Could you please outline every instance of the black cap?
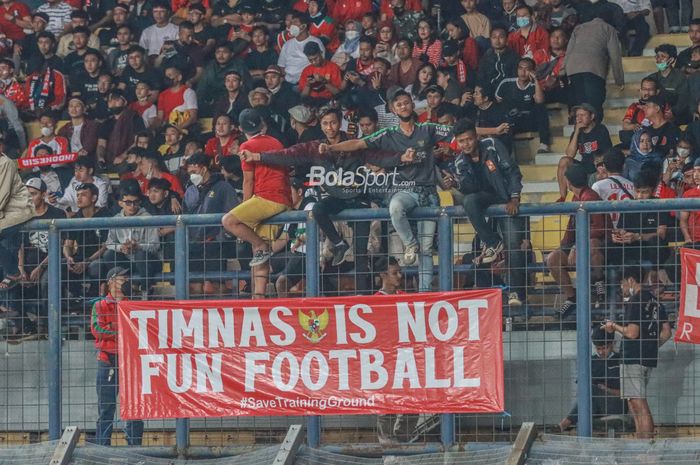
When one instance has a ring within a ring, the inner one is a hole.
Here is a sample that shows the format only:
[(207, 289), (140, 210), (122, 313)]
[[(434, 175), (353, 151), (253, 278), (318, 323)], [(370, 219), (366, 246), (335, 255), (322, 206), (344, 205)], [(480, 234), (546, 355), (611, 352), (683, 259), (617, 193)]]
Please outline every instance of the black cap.
[(32, 19), (37, 18), (37, 17), (42, 19), (48, 24), (50, 21), (49, 15), (43, 12), (36, 12), (32, 15)]
[(258, 111), (249, 108), (242, 111), (239, 116), (239, 126), (242, 131), (249, 134), (256, 134), (261, 130), (264, 123), (262, 118)]
[(124, 4), (124, 3), (119, 2), (112, 8), (114, 9), (119, 8), (124, 10), (128, 13), (130, 11), (129, 6), (128, 4)]
[(444, 96), (445, 91), (444, 90), (441, 86), (434, 84), (425, 89), (425, 96), (429, 93), (433, 93), (438, 92), (441, 96), (445, 97)]
[(189, 11), (198, 11), (205, 15), (206, 11), (205, 7), (201, 4), (194, 4), (189, 7)]
[(410, 93), (406, 91), (406, 90), (399, 86), (393, 86), (388, 89), (387, 94), (387, 101), (391, 103), (396, 100), (399, 96), (405, 95), (406, 96), (411, 97)]
[(123, 91), (120, 89), (113, 89), (115, 90), (111, 90), (109, 94), (108, 99), (114, 99), (119, 98), (123, 99), (127, 101)]
[(306, 56), (311, 56), (316, 55), (321, 53), (321, 49), (317, 42), (311, 41), (304, 45), (303, 52)]
[(442, 55), (445, 56), (453, 56), (458, 54), (459, 50), (458, 44), (456, 41), (452, 40), (448, 40), (443, 43), (442, 50)]
[(661, 95), (653, 95), (646, 99), (645, 104), (647, 104), (651, 103), (657, 105), (661, 109), (665, 108), (666, 104), (667, 103), (665, 98)]
[(208, 167), (210, 166), (210, 158), (205, 154), (201, 152), (196, 152), (190, 156), (187, 160), (187, 165), (196, 165)]
[(248, 4), (245, 4), (240, 7), (239, 11), (241, 14), (244, 13), (254, 14), (256, 13), (255, 9), (252, 5)]
[(118, 266), (116, 266), (109, 270), (106, 277), (106, 280), (109, 281), (119, 276), (128, 276), (129, 274), (129, 270), (125, 268)]

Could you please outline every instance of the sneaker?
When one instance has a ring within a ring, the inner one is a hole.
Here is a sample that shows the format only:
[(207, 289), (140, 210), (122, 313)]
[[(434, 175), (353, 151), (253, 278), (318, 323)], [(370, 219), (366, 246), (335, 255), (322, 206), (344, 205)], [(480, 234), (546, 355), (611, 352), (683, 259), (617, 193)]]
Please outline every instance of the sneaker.
[(496, 260), (498, 256), (504, 249), (504, 245), (501, 240), (496, 246), (490, 247), (486, 247), (481, 257), (481, 263), (486, 264), (492, 263)]
[(510, 292), (508, 296), (508, 305), (511, 306), (522, 306), (523, 304), (522, 300), (518, 296), (517, 292)]
[(566, 198), (565, 196), (563, 197), (559, 197), (556, 201), (555, 203), (559, 203), (566, 202)]
[(681, 31), (680, 27), (676, 26), (672, 27), (670, 27), (669, 32), (669, 33), (674, 34), (680, 33)]
[(689, 32), (689, 28), (688, 26), (685, 26), (681, 27), (681, 32), (683, 33), (687, 33)]
[(345, 256), (350, 247), (345, 241), (333, 246), (332, 251), (333, 255), (332, 266), (337, 266), (341, 264), (345, 261)]
[(537, 148), (537, 153), (540, 154), (550, 153), (551, 151), (549, 145), (541, 143), (540, 142), (538, 149)]
[(575, 311), (576, 307), (576, 302), (567, 298), (558, 311), (561, 320), (565, 318), (570, 314)]
[(605, 284), (603, 281), (597, 281), (593, 284), (594, 294), (594, 309), (598, 309), (604, 304), (606, 295)]
[(254, 255), (252, 259), (249, 264), (250, 267), (255, 267), (264, 264), (269, 261), (271, 254), (270, 250), (258, 250)]
[(403, 262), (404, 260), (404, 265), (408, 266), (412, 265), (416, 262), (417, 258), (418, 250), (418, 244), (411, 244), (405, 248), (404, 253)]

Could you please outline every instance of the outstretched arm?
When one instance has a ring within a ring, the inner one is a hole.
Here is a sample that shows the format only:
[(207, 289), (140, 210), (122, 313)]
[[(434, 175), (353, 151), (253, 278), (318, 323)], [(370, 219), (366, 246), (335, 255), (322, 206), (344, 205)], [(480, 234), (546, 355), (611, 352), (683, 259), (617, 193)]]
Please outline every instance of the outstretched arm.
[(368, 148), (366, 141), (363, 139), (352, 139), (350, 140), (344, 141), (337, 144), (320, 144), (318, 150), (320, 154), (331, 152), (354, 152)]

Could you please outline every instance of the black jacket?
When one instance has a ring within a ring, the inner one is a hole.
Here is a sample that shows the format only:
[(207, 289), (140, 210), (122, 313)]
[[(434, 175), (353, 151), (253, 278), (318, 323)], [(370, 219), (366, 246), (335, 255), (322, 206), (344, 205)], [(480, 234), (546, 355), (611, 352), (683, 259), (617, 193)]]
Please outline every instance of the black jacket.
[[(506, 202), (512, 198), (520, 197), (522, 189), (522, 175), (520, 169), (501, 142), (492, 138), (486, 138), (479, 142), (480, 162), (475, 166), (468, 155), (461, 153), (455, 161), (455, 170), (459, 184), (459, 191), (465, 194), (473, 194), (484, 190), (483, 186), (490, 186), (489, 191), (494, 192), (500, 203)], [(488, 172), (486, 179), (482, 178), (484, 172)]]
[(519, 58), (518, 54), (509, 48), (507, 48), (499, 55), (492, 49), (487, 50), (479, 62), (479, 67), (477, 73), (476, 85), (491, 85), (494, 90), (503, 79), (507, 78), (516, 77), (517, 65)]

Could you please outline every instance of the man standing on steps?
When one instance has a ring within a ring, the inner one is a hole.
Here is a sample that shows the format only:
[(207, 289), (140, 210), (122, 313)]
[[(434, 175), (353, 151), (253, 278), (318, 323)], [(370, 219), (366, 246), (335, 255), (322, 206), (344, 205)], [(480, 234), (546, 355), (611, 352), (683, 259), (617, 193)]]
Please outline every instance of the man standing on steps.
[(409, 149), (415, 149), (415, 162), (398, 168), (397, 184), (389, 195), (389, 209), (392, 223), (404, 245), (404, 265), (413, 265), (419, 256), (419, 291), (431, 291), (433, 262), (432, 255), (433, 238), (436, 231), (436, 223), (432, 221), (418, 221), (418, 240), (414, 235), (407, 215), (417, 207), (433, 207), (438, 206), (433, 148), (438, 142), (451, 141), (452, 131), (450, 127), (429, 123), (417, 123), (417, 116), (414, 110), (415, 106), (410, 94), (401, 88), (397, 88), (387, 96), (390, 107), (400, 120), (399, 125), (381, 130), (364, 138), (345, 141), (335, 144), (320, 144), (318, 153), (337, 152), (353, 152), (369, 148), (405, 152)]
[[(546, 263), (554, 279), (561, 287), (565, 300), (559, 310), (560, 317), (563, 319), (576, 309), (576, 291), (572, 284), (568, 269), (576, 267), (576, 216), (571, 214), (566, 231), (559, 248), (553, 251), (547, 256)], [(596, 293), (596, 300), (600, 295), (604, 298), (605, 288), (603, 279), (604, 275), (604, 256), (602, 252), (606, 237), (610, 233), (609, 218), (608, 214), (595, 214), (590, 216), (590, 250), (591, 280)], [(565, 174), (568, 188), (574, 195), (573, 202), (599, 201), (600, 197), (588, 185), (588, 175), (584, 167), (578, 164), (567, 167)], [(590, 309), (582, 309), (587, 312)]]
[(579, 105), (585, 102), (591, 104), (595, 110), (598, 121), (603, 121), (603, 104), (606, 98), (606, 79), (611, 66), (616, 85), (624, 87), (624, 75), (620, 45), (617, 30), (612, 26), (602, 19), (582, 10), (578, 12), (582, 18), (582, 22), (573, 31), (566, 51), (564, 67), (570, 80), (571, 104)]
[[(573, 108), (575, 119), (575, 128), (572, 134), (564, 156), (559, 161), (557, 172), (557, 181), (559, 185), (560, 203), (566, 199), (567, 191), (567, 182), (565, 174), (570, 166), (576, 164), (581, 165), (588, 176), (596, 171), (594, 160), (596, 155), (600, 155), (612, 148), (612, 144), (607, 126), (598, 123), (598, 118), (595, 108), (587, 102)], [(581, 161), (574, 159), (578, 152), (581, 156)]]
[[(488, 264), (496, 260), (500, 252), (504, 250), (504, 239), (506, 243), (508, 282), (510, 289), (507, 303), (512, 306), (521, 306), (525, 293), (526, 274), (525, 269), (526, 257), (521, 245), (525, 237), (526, 224), (525, 217), (518, 216), (522, 186), (522, 175), (519, 168), (504, 145), (495, 138), (487, 138), (479, 141), (474, 123), (463, 118), (454, 125), (455, 140), (462, 153), (455, 159), (455, 173), (454, 185), (464, 196), (463, 206), (471, 223), (484, 246), (481, 255), (474, 260), (476, 264)], [(497, 220), (503, 238), (486, 222), (485, 211), (489, 206), (498, 203), (505, 203), (508, 216)]]

